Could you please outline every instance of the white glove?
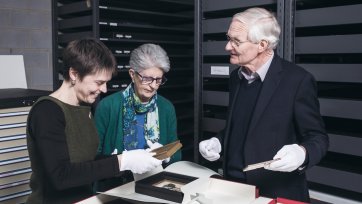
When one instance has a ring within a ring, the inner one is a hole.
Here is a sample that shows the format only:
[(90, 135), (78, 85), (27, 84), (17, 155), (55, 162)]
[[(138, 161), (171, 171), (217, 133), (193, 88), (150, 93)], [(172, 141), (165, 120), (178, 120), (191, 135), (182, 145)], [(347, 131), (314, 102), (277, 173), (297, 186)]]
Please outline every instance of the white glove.
[(303, 147), (296, 144), (291, 144), (293, 145), (286, 145), (281, 148), (273, 158), (274, 159), (280, 158), (280, 160), (273, 162), (265, 167), (265, 169), (272, 170), (272, 171), (291, 172), (295, 170), (302, 165), (305, 160), (306, 155), (306, 151)]
[[(147, 144), (149, 147), (150, 148), (146, 149), (146, 151), (151, 152), (153, 150), (163, 146), (163, 145), (157, 142), (153, 143), (152, 141), (148, 140), (147, 139)], [(170, 160), (170, 158), (167, 158), (163, 160), (163, 162), (168, 163)]]
[(118, 155), (118, 157), (119, 161), (121, 157), (120, 167), (120, 171), (131, 170), (133, 173), (142, 174), (153, 169), (162, 164), (162, 161), (157, 159), (153, 157), (154, 153), (147, 152), (146, 150), (142, 149), (138, 149), (134, 150), (128, 151), (123, 151), (122, 155)]
[(206, 159), (210, 161), (215, 161), (219, 159), (220, 158), (221, 146), (221, 145), (218, 139), (214, 137), (213, 138), (206, 140), (203, 141), (199, 143), (199, 151), (202, 156)]
[(118, 154), (118, 150), (116, 149), (115, 148), (111, 155), (117, 155)]

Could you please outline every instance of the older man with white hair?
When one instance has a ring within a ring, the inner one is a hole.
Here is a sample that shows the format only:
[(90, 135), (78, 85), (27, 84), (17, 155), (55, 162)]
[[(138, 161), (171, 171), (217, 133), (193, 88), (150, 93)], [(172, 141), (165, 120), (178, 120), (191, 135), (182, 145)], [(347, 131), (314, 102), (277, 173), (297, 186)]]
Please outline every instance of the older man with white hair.
[[(326, 153), (328, 148), (328, 139), (320, 113), (315, 80), (312, 75), (302, 68), (292, 63), (286, 61), (277, 56), (274, 51), (279, 41), (280, 27), (272, 13), (262, 8), (250, 8), (243, 12), (234, 15), (226, 35), (228, 42), (225, 49), (230, 53), (230, 64), (239, 64), (240, 68), (233, 71), (230, 76), (229, 114), (225, 129), (216, 136), (199, 144), (199, 151), (204, 158), (211, 161), (218, 160), (222, 151), (223, 155), (223, 167), (224, 177), (231, 180), (256, 185), (259, 189), (261, 195), (274, 198), (281, 197), (302, 201), (309, 202), (308, 188), (305, 173), (305, 169), (316, 165)], [(262, 168), (244, 172), (243, 168), (251, 164), (267, 161), (273, 159), (277, 160)]]

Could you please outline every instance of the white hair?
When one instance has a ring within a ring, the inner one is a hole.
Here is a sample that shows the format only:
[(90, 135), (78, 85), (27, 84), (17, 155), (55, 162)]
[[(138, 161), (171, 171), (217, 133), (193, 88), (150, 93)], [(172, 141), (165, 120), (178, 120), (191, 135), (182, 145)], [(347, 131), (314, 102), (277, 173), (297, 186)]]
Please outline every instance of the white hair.
[(148, 43), (150, 44), (144, 44), (138, 47), (132, 51), (130, 58), (130, 65), (132, 69), (139, 72), (146, 69), (154, 67), (160, 68), (164, 73), (168, 72), (170, 69), (170, 63), (169, 58), (165, 50), (158, 45)]
[(236, 20), (246, 25), (248, 29), (248, 40), (254, 43), (258, 43), (263, 40), (268, 41), (268, 49), (275, 49), (279, 41), (279, 37), (281, 30), (280, 26), (277, 21), (274, 15), (270, 12), (265, 9), (261, 8), (251, 8), (239, 13), (234, 15), (232, 20)]

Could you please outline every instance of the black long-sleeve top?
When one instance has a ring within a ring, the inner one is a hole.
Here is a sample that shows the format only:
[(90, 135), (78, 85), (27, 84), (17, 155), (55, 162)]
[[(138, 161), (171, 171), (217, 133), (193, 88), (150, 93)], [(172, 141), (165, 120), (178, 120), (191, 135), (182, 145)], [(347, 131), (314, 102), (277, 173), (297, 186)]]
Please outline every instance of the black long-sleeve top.
[(98, 138), (96, 129), (92, 120), (89, 107), (81, 106), (71, 106), (51, 97), (46, 97), (45, 100), (39, 100), (33, 107), (29, 115), (27, 130), (27, 137), (29, 154), (33, 173), (32, 174), (30, 184), (32, 191), (27, 203), (72, 203), (88, 197), (92, 195), (91, 183), (100, 179), (112, 177), (119, 174), (119, 168), (118, 161), (116, 156), (95, 160), (96, 152), (98, 145)]

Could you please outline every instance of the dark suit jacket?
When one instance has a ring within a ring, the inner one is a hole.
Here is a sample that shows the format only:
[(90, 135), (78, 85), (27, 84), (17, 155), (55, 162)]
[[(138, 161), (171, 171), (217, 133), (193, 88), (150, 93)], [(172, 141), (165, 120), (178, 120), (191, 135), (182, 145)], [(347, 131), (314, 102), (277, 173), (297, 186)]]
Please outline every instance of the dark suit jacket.
[[(296, 143), (305, 147), (307, 154), (307, 158), (306, 169), (317, 164), (326, 153), (328, 148), (328, 137), (325, 131), (323, 122), (320, 114), (316, 83), (312, 75), (306, 71), (304, 69), (282, 59), (275, 54), (272, 62), (264, 80), (260, 94), (256, 104), (244, 145), (244, 155), (245, 165), (271, 160), (276, 153), (285, 145)], [(270, 171), (262, 168), (260, 169), (246, 172), (246, 183), (258, 186), (261, 195), (274, 198), (278, 197), (282, 197), (309, 202), (309, 197), (307, 184), (304, 171), (284, 172)], [(229, 113), (225, 129), (220, 135), (219, 138), (224, 150), (228, 149), (228, 142), (230, 134), (230, 120), (232, 117), (236, 95), (240, 86), (240, 79), (236, 69), (231, 73), (230, 80)], [(226, 160), (223, 164), (224, 175), (227, 175), (227, 168)], [(223, 151), (224, 158), (227, 158), (227, 151)], [(241, 80), (247, 80), (243, 78)]]

